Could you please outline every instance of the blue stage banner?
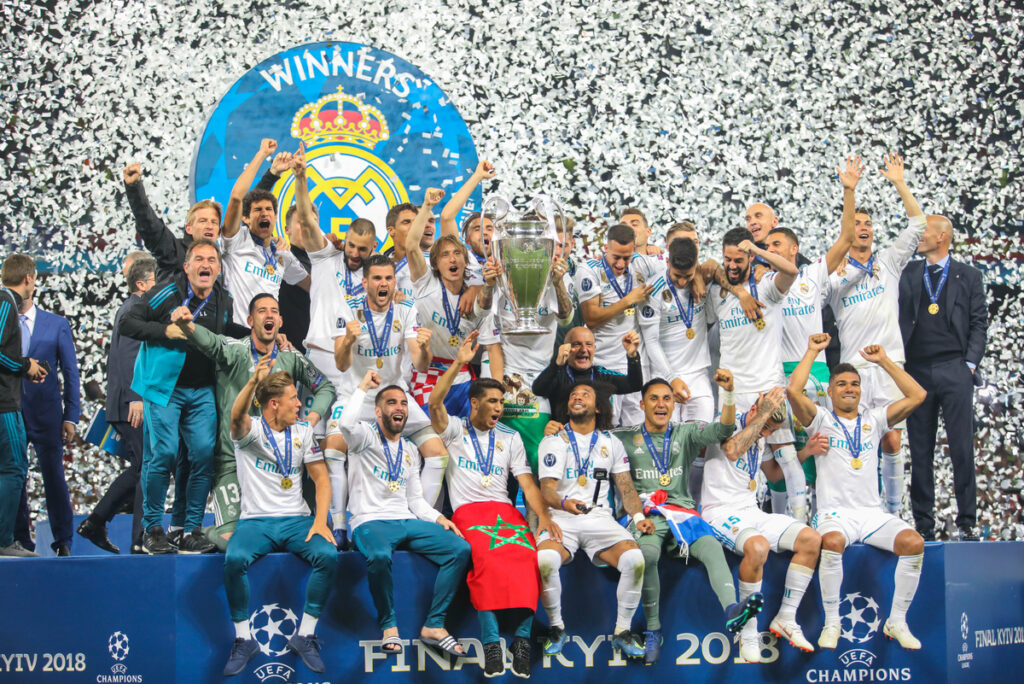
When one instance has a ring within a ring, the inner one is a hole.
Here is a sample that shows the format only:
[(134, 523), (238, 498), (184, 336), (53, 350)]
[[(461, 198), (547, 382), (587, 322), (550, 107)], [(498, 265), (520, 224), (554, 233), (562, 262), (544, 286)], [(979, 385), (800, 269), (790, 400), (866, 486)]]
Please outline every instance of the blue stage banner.
[[(421, 202), (427, 186), (442, 188), (450, 195), (472, 174), (479, 160), (468, 128), (452, 101), (428, 75), (402, 58), (371, 46), (349, 42), (323, 42), (301, 45), (269, 57), (245, 73), (216, 104), (197, 142), (190, 177), (191, 201), (212, 198), (224, 204), (236, 179), (258, 150), (262, 138), (276, 139), (279, 151), (294, 152), (302, 141), (306, 149), (310, 194), (318, 209), (322, 229), (343, 235), (354, 218), (367, 218), (375, 224), (380, 249), (391, 245), (384, 226), (387, 209), (405, 201)], [(272, 189), (279, 201), (277, 233), (282, 236), (286, 209), (294, 203), (294, 176), (287, 170)], [(463, 211), (477, 211), (481, 201), (478, 188)]]
[[(924, 648), (913, 653), (886, 639), (880, 630), (891, 605), (895, 557), (858, 544), (845, 552), (841, 640), (837, 650), (804, 654), (770, 636), (766, 626), (778, 608), (787, 560), (773, 555), (765, 572), (766, 607), (760, 618), (763, 664), (742, 664), (702, 567), (666, 559), (662, 561), (662, 617), (666, 636), (661, 660), (654, 668), (623, 660), (609, 645), (614, 621), (616, 573), (579, 559), (562, 570), (563, 612), (571, 639), (560, 657), (543, 657), (535, 645), (532, 680), (543, 682), (648, 682), (652, 680), (700, 682), (1011, 682), (1024, 665), (1024, 610), (1019, 569), (1024, 566), (1024, 543), (927, 544), (921, 584), (907, 619)], [(0, 564), (0, 582), (7, 590), (4, 621), (0, 625), (0, 682), (218, 682), (233, 639), (223, 585), (223, 555), (202, 556), (45, 559), (12, 560)], [(309, 684), (316, 682), (435, 682), (478, 681), (482, 676), (483, 657), (477, 620), (463, 589), (449, 612), (448, 627), (470, 654), (453, 662), (423, 646), (416, 637), (428, 608), (436, 568), (423, 558), (398, 551), (393, 560), (398, 624), (407, 649), (398, 657), (382, 654), (376, 616), (367, 588), (365, 562), (357, 552), (341, 554), (336, 585), (318, 627), (327, 673), (311, 674), (284, 646), (299, 624), (309, 567), (291, 555), (274, 554), (256, 563), (248, 572), (251, 584), (250, 627), (262, 650), (234, 681)], [(798, 618), (813, 643), (823, 622), (816, 580), (801, 605)]]

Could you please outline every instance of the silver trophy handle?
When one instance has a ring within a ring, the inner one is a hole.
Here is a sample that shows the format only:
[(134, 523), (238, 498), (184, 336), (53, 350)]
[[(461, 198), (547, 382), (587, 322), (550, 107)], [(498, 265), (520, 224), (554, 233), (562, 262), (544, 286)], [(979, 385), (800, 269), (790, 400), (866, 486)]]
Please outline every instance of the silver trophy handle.
[(494, 208), (491, 213), (495, 229), (495, 235), (493, 235), (489, 246), (485, 246), (484, 251), (485, 260), (494, 256), (493, 248), (494, 240), (497, 235), (499, 228), (503, 226), (507, 218), (511, 208), (511, 204), (509, 200), (502, 195), (492, 194), (484, 198), (481, 206), (480, 217), (481, 231), (484, 217), (488, 215), (488, 207)]
[(557, 238), (558, 234), (558, 227), (555, 219), (556, 215), (562, 227), (562, 247), (563, 251), (562, 260), (568, 260), (563, 250), (567, 249), (568, 243), (567, 221), (562, 208), (559, 202), (550, 196), (545, 194), (539, 194), (533, 198), (532, 202), (533, 210), (547, 221), (552, 230), (553, 236)]

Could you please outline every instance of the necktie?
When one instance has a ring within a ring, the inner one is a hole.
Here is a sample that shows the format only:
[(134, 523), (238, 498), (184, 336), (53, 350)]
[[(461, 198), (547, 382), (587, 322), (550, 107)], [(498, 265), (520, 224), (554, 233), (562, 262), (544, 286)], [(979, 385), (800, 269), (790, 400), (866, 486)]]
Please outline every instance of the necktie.
[(29, 350), (31, 338), (31, 332), (28, 323), (27, 316), (22, 314), (23, 315), (19, 315), (21, 328), (21, 348), (23, 357), (27, 357)]
[(933, 286), (937, 285), (937, 282), (942, 272), (942, 266), (939, 264), (930, 264), (928, 267), (929, 276), (932, 282)]

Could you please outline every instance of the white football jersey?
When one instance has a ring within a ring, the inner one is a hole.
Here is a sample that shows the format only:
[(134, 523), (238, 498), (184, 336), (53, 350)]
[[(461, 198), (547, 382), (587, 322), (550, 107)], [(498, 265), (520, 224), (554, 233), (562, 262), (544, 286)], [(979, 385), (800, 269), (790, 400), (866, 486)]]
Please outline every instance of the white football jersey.
[[(327, 352), (333, 352), (333, 332), (339, 320), (350, 320), (351, 316), (347, 302), (346, 282), (347, 264), (344, 252), (336, 249), (328, 242), (323, 249), (307, 253), (311, 263), (310, 284), (310, 323), (304, 345), (308, 347), (312, 346)], [(361, 281), (361, 273), (352, 273), (359, 276)]]
[[(607, 472), (608, 478), (601, 483), (601, 489), (596, 505), (601, 508), (611, 509), (608, 494), (614, 487), (612, 480), (613, 474), (630, 472), (628, 457), (620, 441), (606, 431), (599, 431), (593, 449), (589, 450), (593, 433), (574, 433), (579, 456), (578, 463), (567, 433), (564, 429), (556, 434), (545, 437), (538, 446), (539, 479), (552, 478), (558, 480), (556, 489), (558, 496), (583, 501), (587, 506), (594, 505), (593, 500), (598, 481), (594, 477), (594, 470), (599, 467)], [(557, 508), (551, 508), (553, 517), (573, 515)], [(586, 483), (580, 486), (578, 479), (581, 475), (586, 477)], [(590, 454), (588, 463), (588, 449)]]
[(245, 326), (247, 322), (249, 305), (253, 297), (259, 294), (269, 294), (277, 298), (282, 280), (293, 285), (299, 283), (308, 275), (298, 259), (287, 249), (279, 249), (258, 244), (249, 230), (243, 226), (232, 238), (222, 236), (223, 254), (222, 264), (225, 285), (233, 296), (233, 318), (235, 323)]
[[(822, 313), (823, 304), (829, 293), (829, 280), (828, 267), (824, 256), (815, 261), (800, 267), (799, 274), (787, 294), (782, 306), (783, 319), (782, 336), (782, 362), (799, 362), (807, 349), (809, 336), (823, 332)], [(825, 354), (821, 351), (816, 360), (825, 363)]]
[(241, 499), (241, 519), (260, 517), (307, 516), (311, 513), (302, 495), (302, 475), (305, 464), (325, 460), (309, 424), (304, 421), (297, 422), (287, 430), (278, 432), (271, 429), (271, 433), (283, 459), (287, 457), (288, 441), (291, 440), (291, 466), (287, 472), (292, 485), (286, 490), (282, 485), (282, 480), (285, 476), (278, 464), (272, 447), (264, 432), (262, 418), (251, 417), (249, 432), (239, 440), (233, 440)]
[[(489, 312), (479, 312), (475, 311), (468, 316), (459, 316), (459, 323), (454, 334), (449, 328), (443, 299), (447, 300), (449, 308), (453, 313), (457, 312), (459, 297), (447, 291), (439, 278), (428, 270), (415, 284), (415, 305), (421, 326), (429, 329), (433, 332), (430, 341), (432, 358), (445, 360), (449, 362), (455, 358), (459, 346), (472, 331), (479, 330), (478, 343), (483, 346), (499, 343), (500, 339), (493, 315)], [(468, 373), (460, 373), (455, 382), (463, 382), (469, 380)]]
[(705, 461), (700, 503), (702, 507), (724, 506), (739, 509), (747, 507), (757, 507), (756, 489), (750, 489), (750, 484), (755, 478), (762, 462), (773, 459), (773, 455), (764, 438), (759, 438), (752, 448), (734, 462), (729, 460), (722, 451), (720, 444), (713, 444), (707, 447), (705, 454)]
[[(474, 427), (468, 428), (463, 420), (449, 416), (448, 426), (440, 436), (449, 453), (449, 458), (446, 474), (446, 481), (453, 511), (466, 504), (490, 501), (512, 504), (508, 495), (507, 486), (509, 478), (532, 473), (526, 458), (525, 450), (520, 434), (499, 422), (490, 433), (479, 431)], [(470, 428), (475, 433), (484, 461), (488, 455), (490, 434), (494, 435), (495, 442), (491, 467), (489, 471), (491, 479), (489, 486), (483, 486), (484, 474), (470, 435)]]
[[(411, 300), (391, 304), (391, 322), (384, 331), (389, 312), (377, 312), (370, 309), (375, 334), (379, 341), (385, 334), (387, 339), (384, 345), (383, 355), (379, 356), (372, 343), (364, 306), (365, 296), (351, 298), (347, 315), (339, 318), (332, 334), (333, 338), (342, 337), (346, 334), (346, 325), (349, 320), (357, 320), (360, 324), (360, 331), (353, 348), (352, 366), (343, 375), (346, 384), (336, 389), (339, 399), (356, 387), (365, 375), (367, 370), (376, 370), (382, 377), (381, 387), (394, 384), (408, 390), (407, 371), (411, 362), (408, 358), (406, 340), (415, 339), (418, 326), (416, 310)], [(375, 398), (378, 389), (366, 393), (370, 399)], [(377, 364), (378, 358), (383, 362), (380, 368)]]
[(886, 406), (877, 407), (861, 413), (860, 420), (858, 464), (854, 460), (854, 454), (847, 435), (857, 443), (857, 420), (838, 418), (825, 408), (816, 405), (816, 416), (806, 429), (809, 436), (823, 431), (829, 439), (829, 450), (824, 454), (815, 456), (817, 504), (819, 510), (829, 510), (841, 508), (881, 507), (878, 479), (878, 447), (882, 436), (889, 431)]
[[(700, 302), (694, 301), (689, 290), (676, 291), (671, 287), (666, 286), (657, 294), (653, 294), (640, 306), (639, 324), (651, 370), (650, 377), (660, 377), (670, 381), (678, 377), (687, 382), (689, 378), (706, 373), (711, 364), (707, 338), (708, 325), (705, 310), (707, 299)], [(688, 337), (687, 329), (693, 330), (693, 338)], [(685, 321), (690, 316), (689, 327)]]

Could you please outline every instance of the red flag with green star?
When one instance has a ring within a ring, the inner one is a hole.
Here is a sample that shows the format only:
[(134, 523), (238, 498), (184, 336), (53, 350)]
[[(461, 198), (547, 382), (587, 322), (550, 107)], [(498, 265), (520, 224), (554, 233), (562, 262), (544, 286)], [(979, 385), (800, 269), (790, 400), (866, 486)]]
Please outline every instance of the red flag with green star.
[(506, 503), (496, 502), (479, 502), (464, 505), (454, 512), (452, 519), (470, 544), (472, 552), (472, 567), (467, 578), (472, 603), (477, 610), (496, 610), (514, 608), (536, 609), (540, 590), (540, 580), (537, 562), (536, 543), (526, 521), (516, 508)]

